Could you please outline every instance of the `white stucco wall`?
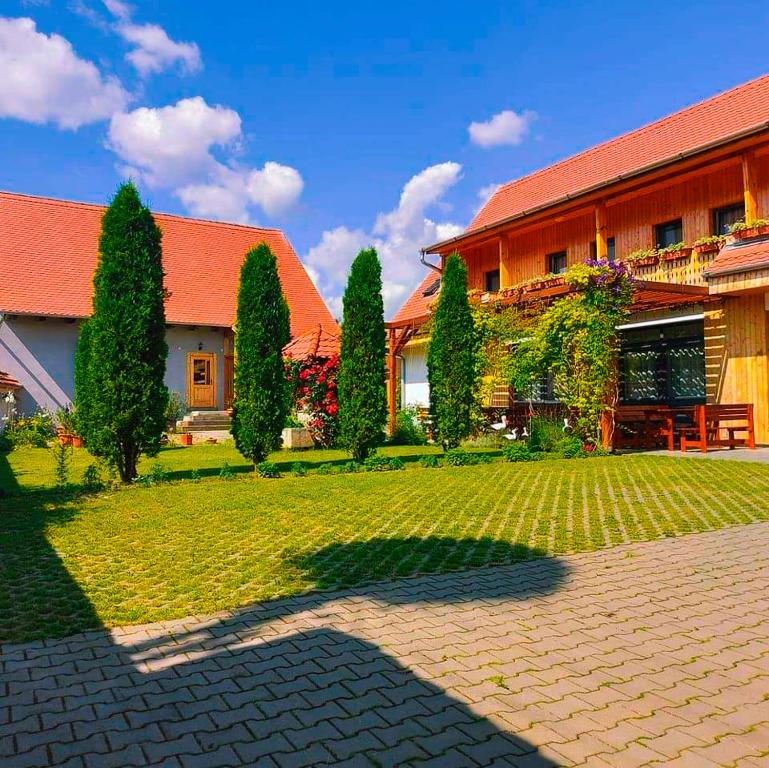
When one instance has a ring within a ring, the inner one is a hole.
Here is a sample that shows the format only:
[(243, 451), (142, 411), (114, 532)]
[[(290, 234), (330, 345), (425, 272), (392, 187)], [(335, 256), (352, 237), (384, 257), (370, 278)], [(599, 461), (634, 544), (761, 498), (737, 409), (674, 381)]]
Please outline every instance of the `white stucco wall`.
[[(23, 387), (18, 397), (17, 410), (21, 413), (31, 413), (41, 407), (53, 412), (70, 404), (74, 393), (74, 358), (80, 323), (51, 319), (40, 320), (35, 318), (13, 317), (0, 323), (0, 368), (19, 380)], [(166, 384), (170, 390), (177, 391), (187, 398), (187, 354), (198, 350), (216, 353), (217, 375), (217, 407), (222, 409), (224, 400), (223, 357), (224, 329), (196, 328), (175, 326), (168, 329), (166, 337), (169, 349), (166, 376)]]
[(423, 343), (413, 346), (406, 346), (402, 353), (401, 366), (401, 406), (429, 406), (429, 391), (427, 371), (427, 343)]

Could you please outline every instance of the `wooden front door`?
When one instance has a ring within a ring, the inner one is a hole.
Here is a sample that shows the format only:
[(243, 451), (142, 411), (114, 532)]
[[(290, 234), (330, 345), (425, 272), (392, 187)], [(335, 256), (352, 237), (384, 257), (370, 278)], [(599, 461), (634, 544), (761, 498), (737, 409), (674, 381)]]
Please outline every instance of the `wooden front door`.
[(187, 397), (189, 409), (202, 408), (215, 408), (217, 404), (216, 389), (216, 355), (212, 353), (197, 352), (188, 354), (188, 390)]

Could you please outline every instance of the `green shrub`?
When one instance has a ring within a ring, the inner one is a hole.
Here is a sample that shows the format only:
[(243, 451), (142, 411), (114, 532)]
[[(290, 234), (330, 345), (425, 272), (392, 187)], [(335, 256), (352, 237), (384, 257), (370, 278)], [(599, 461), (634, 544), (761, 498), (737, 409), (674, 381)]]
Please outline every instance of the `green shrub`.
[(339, 437), (341, 443), (359, 463), (367, 458), (381, 441), (387, 418), (385, 375), (386, 338), (382, 292), (381, 267), (376, 249), (371, 248), (360, 251), (352, 264), (343, 298), (343, 318), (339, 369), (337, 383), (339, 411)]
[(281, 476), (279, 468), (275, 463), (268, 461), (263, 461), (256, 465), (256, 471), (260, 477), (273, 479)]
[(576, 436), (569, 436), (561, 438), (554, 446), (554, 452), (563, 458), (578, 458), (584, 453), (582, 440)]
[(226, 460), (222, 466), (219, 473), (219, 477), (223, 479), (230, 479), (234, 477), (234, 473), (232, 468)]
[(434, 455), (425, 455), (420, 458), (419, 462), (420, 466), (427, 468), (439, 468), (442, 464), (438, 456)]
[(522, 462), (531, 461), (533, 457), (533, 452), (527, 443), (523, 442), (513, 442), (503, 450), (503, 454), (508, 462)]
[(368, 472), (385, 471), (390, 471), (390, 460), (386, 457), (375, 454), (366, 458), (363, 463), (364, 470)]
[(280, 447), (281, 435), (290, 407), (290, 390), (281, 351), (290, 339), (288, 306), (280, 284), (275, 256), (267, 244), (262, 241), (246, 254), (241, 269), (237, 300), (235, 346), (233, 415), (231, 429), (237, 448), (245, 458), (257, 465), (265, 461), (270, 452)]
[(361, 466), (358, 462), (350, 461), (341, 466), (339, 471), (345, 473), (356, 473), (361, 471)]
[(86, 429), (82, 435), (90, 452), (106, 459), (116, 466), (122, 482), (130, 482), (137, 476), (137, 464), (141, 454), (157, 455), (166, 426), (168, 391), (164, 382), (168, 349), (166, 340), (165, 303), (167, 296), (164, 286), (160, 230), (149, 209), (142, 204), (135, 186), (130, 181), (121, 186), (103, 216), (98, 248), (99, 256), (93, 280), (93, 314), (88, 323), (88, 355), (79, 363), (88, 367), (78, 375), (79, 384), (86, 382), (85, 392), (76, 392), (77, 408), (85, 407)]
[(435, 426), (438, 437), (445, 451), (456, 448), (472, 431), (475, 394), (478, 378), (476, 355), (479, 341), (467, 295), (467, 269), (459, 253), (453, 253), (446, 260), (442, 274), (442, 284), (432, 322), (432, 332), (428, 349), (427, 362), (431, 404), (431, 411), (435, 417)]
[(292, 474), (298, 477), (303, 477), (307, 475), (307, 469), (304, 463), (300, 462), (297, 462), (292, 465), (291, 470)]
[(193, 468), (190, 473), (190, 479), (193, 481), (198, 481), (201, 479), (201, 475), (200, 471), (196, 468)]
[(284, 424), (284, 429), (291, 429), (302, 428), (304, 426), (294, 413), (289, 413), (286, 417)]
[(92, 463), (83, 471), (82, 482), (83, 487), (88, 491), (97, 491), (104, 487), (104, 482), (102, 478), (99, 465), (95, 463)]
[(72, 450), (71, 446), (65, 446), (56, 440), (51, 449), (55, 464), (55, 468), (56, 484), (57, 488), (62, 489), (68, 485), (69, 479), (69, 467), (71, 459)]
[(7, 426), (3, 434), (13, 447), (32, 447), (45, 448), (53, 437), (55, 433), (51, 414), (44, 410), (40, 410), (31, 416), (18, 418)]
[(479, 463), (479, 459), (478, 456), (470, 453), (461, 448), (454, 448), (447, 451), (445, 455), (445, 461), (448, 466), (462, 466), (475, 465)]
[(558, 419), (548, 418), (541, 416), (536, 416), (531, 421), (529, 428), (529, 433), (528, 446), (534, 452), (544, 452), (548, 453), (553, 451), (557, 443), (564, 438), (563, 425), (563, 421)]
[(176, 427), (176, 423), (186, 415), (187, 409), (187, 404), (182, 394), (175, 391), (170, 391), (168, 403), (165, 414), (167, 429), (172, 432)]
[(332, 464), (328, 463), (324, 463), (319, 466), (316, 471), (316, 474), (321, 475), (328, 475), (333, 474), (334, 468)]
[(390, 469), (396, 471), (405, 470), (405, 464), (403, 460), (398, 457), (393, 457), (389, 459)]
[(412, 407), (408, 407), (397, 412), (396, 421), (395, 429), (391, 437), (389, 442), (394, 445), (425, 445), (427, 442), (427, 435), (421, 423), (418, 418), (418, 412), (416, 408)]

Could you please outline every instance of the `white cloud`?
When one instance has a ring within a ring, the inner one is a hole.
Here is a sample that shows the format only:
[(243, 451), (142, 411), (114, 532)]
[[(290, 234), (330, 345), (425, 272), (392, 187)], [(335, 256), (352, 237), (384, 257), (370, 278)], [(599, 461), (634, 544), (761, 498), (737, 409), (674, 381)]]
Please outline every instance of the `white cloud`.
[(391, 211), (379, 214), (370, 233), (357, 229), (353, 230), (343, 227), (325, 231), (319, 243), (308, 251), (303, 260), (311, 274), (316, 276), (317, 284), (336, 316), (341, 316), (341, 298), (351, 262), (362, 247), (374, 246), (378, 252), (383, 266), (383, 294), (387, 316), (394, 313), (424, 275), (424, 269), (419, 260), (420, 248), (430, 243), (460, 234), (465, 228), (451, 221), (436, 222), (427, 216), (429, 209), (441, 203), (447, 192), (460, 178), (461, 166), (451, 161), (429, 167), (413, 177), (404, 185), (397, 208)]
[(78, 56), (69, 41), (57, 34), (48, 35), (37, 31), (35, 22), (29, 18), (0, 18), (0, 116), (14, 118), (38, 124), (52, 122), (65, 129), (76, 129), (82, 125), (106, 119), (117, 110), (124, 109), (130, 97), (116, 78), (103, 76), (93, 63)]
[(535, 112), (528, 110), (518, 113), (511, 110), (505, 110), (498, 113), (485, 122), (472, 122), (468, 128), (470, 138), (473, 143), (482, 147), (489, 147), (501, 145), (519, 145), (529, 133), (531, 124), (537, 117)]
[(120, 23), (115, 30), (125, 40), (136, 47), (126, 54), (126, 59), (131, 62), (142, 76), (161, 72), (178, 64), (184, 73), (193, 73), (200, 70), (202, 66), (200, 51), (195, 42), (177, 42), (171, 39), (163, 28), (156, 24), (146, 24)]
[[(240, 115), (233, 110), (219, 105), (211, 106), (200, 96), (181, 100), (173, 105), (157, 108), (142, 107), (132, 111), (114, 115), (110, 124), (108, 145), (123, 161), (125, 171), (139, 177), (151, 186), (172, 189), (190, 211), (197, 216), (245, 222), (250, 220), (250, 207), (257, 206), (270, 216), (281, 214), (295, 204), (301, 194), (304, 183), (297, 169), (268, 160), (261, 169), (237, 166), (231, 158), (243, 137)], [(227, 163), (216, 158), (215, 152), (231, 155)]]
[(105, 6), (110, 13), (120, 20), (127, 20), (130, 18), (132, 11), (131, 6), (121, 0), (103, 0)]

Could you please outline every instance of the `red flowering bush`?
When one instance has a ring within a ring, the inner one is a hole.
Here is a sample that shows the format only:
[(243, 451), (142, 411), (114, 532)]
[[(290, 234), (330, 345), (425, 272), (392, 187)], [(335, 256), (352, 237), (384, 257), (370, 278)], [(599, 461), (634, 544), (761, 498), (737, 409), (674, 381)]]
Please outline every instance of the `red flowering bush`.
[(311, 357), (300, 361), (286, 360), (287, 376), (293, 388), (294, 406), (297, 412), (304, 412), (310, 417), (306, 424), (307, 429), (316, 445), (326, 448), (334, 445), (338, 432), (338, 421), (337, 376), (339, 365), (339, 356), (326, 359)]

